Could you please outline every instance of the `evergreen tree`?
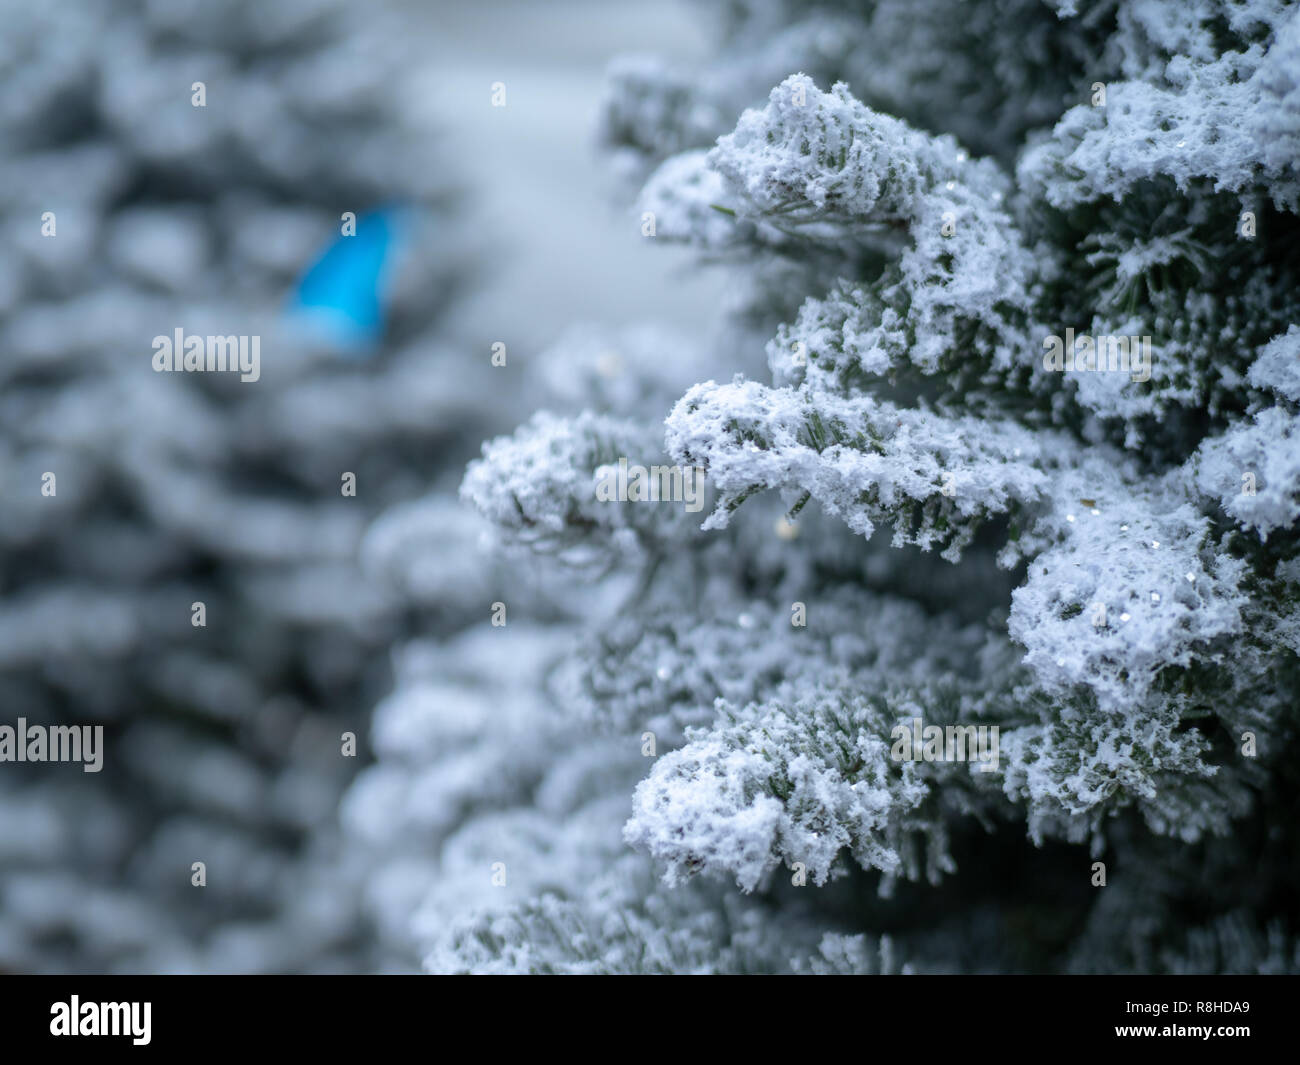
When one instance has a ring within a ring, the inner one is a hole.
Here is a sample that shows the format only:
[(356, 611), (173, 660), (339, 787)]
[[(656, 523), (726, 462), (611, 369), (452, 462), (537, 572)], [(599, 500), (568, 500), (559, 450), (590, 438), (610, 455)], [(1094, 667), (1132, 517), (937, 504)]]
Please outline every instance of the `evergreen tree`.
[[(461, 486), (506, 559), (479, 563), (477, 607), (399, 657), (397, 690), (375, 713), (377, 764), (355, 784), (344, 813), (374, 859), (371, 905), (434, 971), (1277, 971), (1298, 969), (1295, 730), (1300, 680), (1300, 422), (1300, 16), (1294, 3), (1215, 0), (887, 0), (838, 3), (753, 0), (728, 4), (717, 60), (686, 71), (642, 59), (616, 64), (601, 129), (623, 175), (644, 183), (635, 215), (648, 239), (686, 241), (738, 280), (717, 337), (680, 339), (648, 328), (613, 337), (577, 330), (542, 360), (538, 412), (512, 435), (489, 441)], [(623, 463), (707, 470), (710, 507), (600, 497)], [(420, 535), (418, 509), (383, 522), (371, 541), (390, 568), (422, 573), (447, 542)], [(997, 729), (980, 759), (956, 745)]]
[[(0, 10), (0, 221), (9, 253), (0, 262), (0, 441), (0, 697), (7, 723), (103, 725), (106, 749), (99, 774), (68, 766), (5, 764), (0, 771), (0, 970), (287, 970), (370, 967), (376, 960), (334, 838), (338, 797), (364, 754), (364, 713), (389, 682), (383, 650), (409, 623), (405, 605), (359, 571), (355, 552), (371, 517), (464, 466), (460, 440), (509, 414), (443, 333), (444, 313), (467, 270), (466, 241), (450, 221), (455, 192), (430, 136), (407, 107), (407, 48), (383, 14), (327, 0), (41, 4), (5, 0)], [(399, 221), (408, 250), (385, 295), (386, 328), (367, 347), (332, 341), (285, 315), (297, 279), (332, 241), (346, 239), (349, 211), (362, 241), (377, 218)], [(153, 372), (151, 339), (186, 334), (260, 336), (260, 377), (250, 382), (228, 373)], [(195, 886), (197, 861), (206, 863), (206, 887)], [(351, 758), (346, 731), (363, 737)]]

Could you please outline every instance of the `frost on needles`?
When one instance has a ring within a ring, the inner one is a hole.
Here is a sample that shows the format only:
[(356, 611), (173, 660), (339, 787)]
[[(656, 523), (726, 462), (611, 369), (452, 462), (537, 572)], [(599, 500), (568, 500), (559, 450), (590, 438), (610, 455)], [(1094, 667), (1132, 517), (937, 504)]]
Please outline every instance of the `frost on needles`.
[[(536, 674), (548, 692), (527, 754), (533, 783), (465, 801), (447, 842), (427, 845), (428, 881), (408, 891), (429, 967), (534, 971), (743, 970), (879, 969), (1273, 971), (1300, 965), (1289, 886), (1296, 880), (1294, 751), (1299, 684), (1300, 232), (1300, 16), (1294, 3), (1151, 0), (1099, 4), (890, 0), (832, 5), (758, 0), (729, 6), (718, 56), (695, 71), (639, 59), (615, 65), (601, 133), (663, 240), (686, 242), (737, 280), (716, 335), (688, 341), (647, 331), (605, 340), (640, 388), (589, 387), (590, 333), (563, 340), (544, 358), (543, 414), (485, 448), (462, 487), (501, 545), (556, 582), (525, 609), (572, 628), (572, 645)], [(706, 468), (714, 499), (703, 528), (675, 509), (595, 502), (594, 482), (611, 455)], [(1000, 730), (996, 772), (960, 760), (895, 760), (890, 737), (913, 720)], [(516, 819), (534, 827), (511, 844), (522, 879), (451, 896), (445, 878), (479, 876), (456, 850)], [(1106, 367), (1119, 338), (1149, 341), (1149, 377)], [(1068, 330), (1080, 359), (1061, 366), (1044, 357)], [(509, 653), (513, 622), (493, 637)]]

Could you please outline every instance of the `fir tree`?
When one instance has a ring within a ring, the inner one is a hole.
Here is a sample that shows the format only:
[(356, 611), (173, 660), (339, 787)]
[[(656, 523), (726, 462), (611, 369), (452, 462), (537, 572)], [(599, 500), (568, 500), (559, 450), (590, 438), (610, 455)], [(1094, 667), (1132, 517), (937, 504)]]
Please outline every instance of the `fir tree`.
[[(288, 970), (368, 967), (377, 963), (333, 832), (338, 798), (365, 753), (365, 710), (389, 682), (382, 649), (405, 630), (405, 606), (360, 572), (355, 552), (370, 518), (464, 464), (456, 440), (497, 423), (504, 409), (439, 329), (468, 262), (449, 213), (455, 192), (432, 137), (408, 113), (400, 36), (379, 14), (328, 1), (193, 3), (90, 2), (73, 5), (3, 2), (0, 54), (0, 218), (9, 251), (0, 263), (0, 479), (0, 698), (7, 722), (102, 724), (107, 738), (103, 771), (85, 776), (74, 766), (3, 766), (0, 786), (0, 970)], [(411, 251), (386, 302), (387, 328), (370, 349), (338, 349), (284, 320), (296, 279), (348, 223), (378, 208), (407, 212)], [(252, 383), (221, 373), (154, 373), (150, 340), (178, 328), (190, 333), (261, 336), (261, 376)], [(194, 886), (194, 861), (206, 863), (206, 887)], [(345, 731), (363, 738), (349, 758)]]
[[(379, 760), (348, 796), (347, 820), (377, 856), (371, 902), (435, 971), (1295, 971), (1295, 741), (1300, 635), (1298, 550), (1300, 17), (1294, 4), (1210, 0), (809, 3), (756, 0), (728, 5), (719, 57), (695, 71), (637, 59), (616, 65), (601, 129), (658, 240), (685, 241), (737, 277), (735, 302), (714, 338), (573, 333), (544, 358), (545, 410), (485, 448), (461, 487), (511, 561), (482, 564), (482, 582), (510, 613), (493, 627), (486, 597), (463, 615), (463, 633), (411, 647), (374, 722)], [(705, 469), (713, 495), (706, 521), (671, 503), (601, 502), (595, 487), (618, 462)], [(897, 753), (914, 724), (998, 729), (996, 760)], [(434, 544), (383, 526), (388, 562), (414, 569)]]

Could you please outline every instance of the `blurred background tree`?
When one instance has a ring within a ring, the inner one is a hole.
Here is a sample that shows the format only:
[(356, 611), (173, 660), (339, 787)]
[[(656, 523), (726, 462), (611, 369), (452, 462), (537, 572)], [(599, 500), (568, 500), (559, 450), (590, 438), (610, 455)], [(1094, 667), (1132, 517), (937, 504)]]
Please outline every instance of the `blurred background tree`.
[[(469, 360), (445, 327), (447, 313), (476, 271), (469, 236), (456, 222), (455, 170), (410, 107), (411, 41), (398, 15), (332, 1), (6, 3), (0, 54), (0, 225), (8, 251), (0, 263), (0, 706), (34, 724), (103, 724), (108, 752), (99, 775), (70, 766), (6, 765), (0, 775), (0, 967), (27, 970), (290, 970), (370, 967), (379, 963), (334, 849), (336, 799), (364, 755), (367, 708), (390, 683), (384, 648), (413, 622), (407, 606), (357, 569), (356, 550), (370, 517), (445, 477), (453, 487), (474, 437), (509, 414), (509, 398), (489, 388), (486, 360)], [(151, 341), (180, 327), (188, 334), (260, 336), (261, 380), (250, 384), (229, 373), (153, 373)], [(344, 731), (362, 736), (357, 758), (342, 755)], [(192, 862), (206, 862), (207, 887), (191, 886)], [(359, 216), (357, 236), (343, 236), (345, 211)], [(192, 626), (192, 603), (204, 604), (206, 627)], [(56, 475), (56, 495), (42, 495), (42, 473)], [(356, 496), (343, 495), (343, 474), (355, 474)], [(362, 321), (370, 303), (383, 320)]]

